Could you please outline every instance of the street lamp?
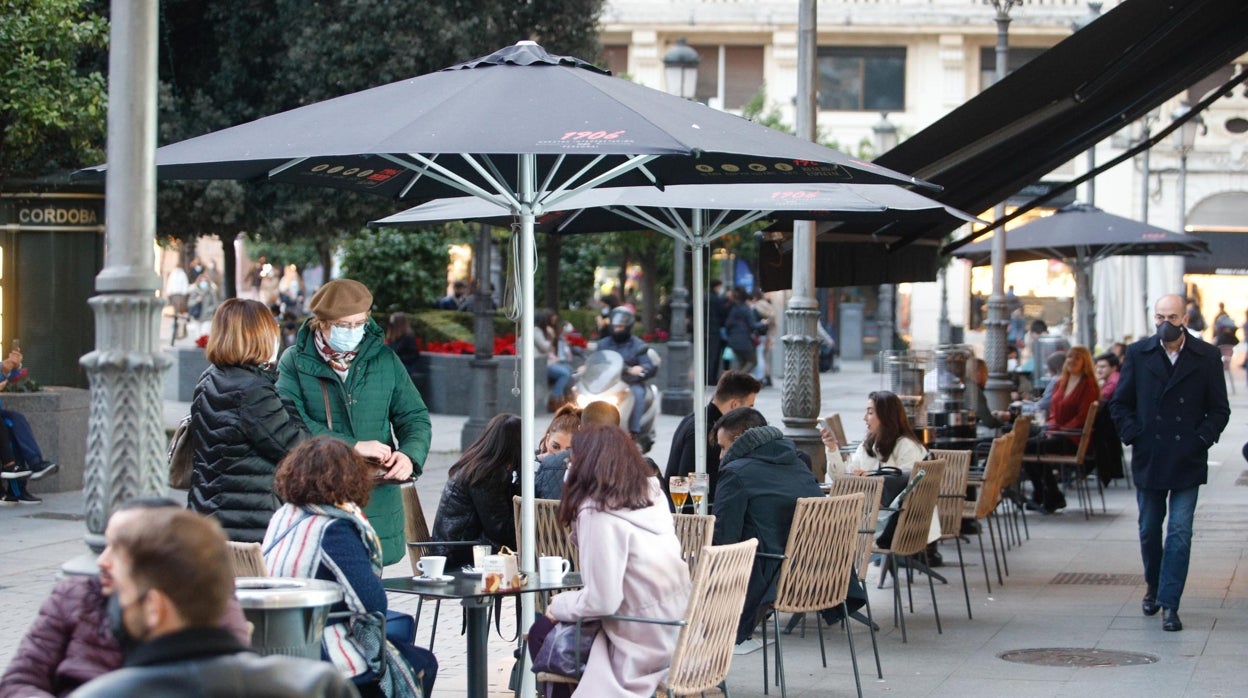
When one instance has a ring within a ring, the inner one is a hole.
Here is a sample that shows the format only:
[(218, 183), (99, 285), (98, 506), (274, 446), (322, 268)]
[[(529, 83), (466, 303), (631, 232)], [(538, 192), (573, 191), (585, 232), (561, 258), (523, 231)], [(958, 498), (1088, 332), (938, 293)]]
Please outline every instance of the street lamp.
[[(685, 284), (685, 245), (677, 240), (674, 246), (673, 285), (670, 318), (670, 335), (668, 361), (671, 365), (671, 370), (667, 372), (667, 388), (662, 395), (660, 409), (664, 415), (686, 415), (694, 411), (690, 370), (692, 356), (690, 338), (686, 328), (689, 308), (689, 293)], [(696, 93), (697, 75), (700, 58), (696, 50), (686, 44), (686, 38), (680, 38), (664, 56), (665, 82), (668, 93), (686, 99), (693, 99)], [(704, 376), (695, 376), (695, 380), (704, 380)]]
[(675, 45), (665, 53), (662, 59), (664, 66), (666, 89), (668, 93), (686, 99), (693, 99), (696, 93), (698, 66), (701, 59), (696, 50), (687, 45), (687, 39), (683, 37), (677, 40)]
[(1172, 146), (1178, 154), (1180, 162), (1178, 184), (1179, 229), (1180, 233), (1186, 233), (1186, 190), (1187, 158), (1194, 146), (1198, 129), (1202, 134), (1208, 132), (1202, 117), (1197, 114), (1189, 116), (1191, 109), (1185, 100), (1172, 114), (1172, 122), (1182, 122), (1181, 126), (1172, 133)]
[[(878, 289), (879, 351), (888, 351), (893, 348), (894, 334), (894, 319), (895, 289), (892, 284), (881, 284)], [(881, 119), (872, 128), (875, 149), (877, 157), (887, 152), (896, 146), (898, 142), (898, 134), (896, 125), (889, 121), (887, 112), (881, 112)], [(879, 368), (883, 370), (882, 360)]]

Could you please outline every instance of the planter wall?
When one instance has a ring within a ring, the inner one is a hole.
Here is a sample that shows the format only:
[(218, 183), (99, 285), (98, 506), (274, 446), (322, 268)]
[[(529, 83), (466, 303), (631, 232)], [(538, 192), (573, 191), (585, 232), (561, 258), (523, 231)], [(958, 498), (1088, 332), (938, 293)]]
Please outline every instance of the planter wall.
[(163, 349), (172, 360), (172, 365), (165, 377), (163, 389), (164, 400), (179, 402), (192, 402), (194, 389), (199, 378), (208, 365), (204, 350), (197, 347), (167, 347)]
[(5, 393), (0, 398), (5, 409), (21, 413), (30, 424), (44, 458), (59, 464), (58, 471), (31, 485), (35, 493), (71, 491), (82, 489), (85, 464), (85, 454), (90, 404), (90, 391), (85, 389), (52, 386), (35, 393)]
[[(472, 355), (464, 355), (421, 353), (418, 365), (418, 387), (430, 412), (440, 414), (469, 415), (473, 398)], [(497, 413), (509, 412), (518, 414), (520, 410), (520, 398), (511, 393), (515, 380), (513, 375), (516, 365), (514, 356), (497, 356), (497, 409)], [(546, 379), (546, 363), (543, 357), (537, 361), (535, 372), (536, 396), (536, 410), (540, 413), (545, 411), (549, 389)]]

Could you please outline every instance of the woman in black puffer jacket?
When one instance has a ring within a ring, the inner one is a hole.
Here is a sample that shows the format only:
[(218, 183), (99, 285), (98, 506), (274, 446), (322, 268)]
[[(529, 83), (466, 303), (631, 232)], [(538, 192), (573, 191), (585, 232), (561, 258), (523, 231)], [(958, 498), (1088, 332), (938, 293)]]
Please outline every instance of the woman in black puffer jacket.
[[(519, 493), (518, 476), (521, 460), (521, 420), (517, 415), (504, 413), (494, 416), (477, 439), (451, 468), (438, 508), (430, 538), (436, 541), (475, 542), (491, 545), (495, 552), (504, 545), (514, 550), (517, 546), (512, 496)], [(429, 549), (429, 554), (447, 556), (447, 569), (454, 570), (473, 563), (471, 548), (466, 546), (448, 546)]]
[(274, 367), (281, 330), (267, 308), (255, 300), (229, 299), (216, 310), (205, 354), (211, 366), (202, 374), (193, 394), (191, 427), (194, 449), (192, 475), (188, 503), (190, 509), (217, 519), (232, 542), (261, 542), (273, 513), (281, 504), (274, 492), (274, 475), (278, 461), (309, 435), (294, 406), (282, 400), (276, 389)]

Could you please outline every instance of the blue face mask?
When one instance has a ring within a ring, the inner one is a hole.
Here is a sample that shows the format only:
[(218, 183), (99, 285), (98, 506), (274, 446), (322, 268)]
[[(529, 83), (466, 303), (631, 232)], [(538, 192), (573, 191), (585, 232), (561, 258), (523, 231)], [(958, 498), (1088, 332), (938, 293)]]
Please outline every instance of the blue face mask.
[(327, 342), (331, 348), (338, 352), (347, 352), (354, 351), (363, 339), (365, 332), (365, 327), (363, 326), (348, 329), (331, 326), (329, 335)]

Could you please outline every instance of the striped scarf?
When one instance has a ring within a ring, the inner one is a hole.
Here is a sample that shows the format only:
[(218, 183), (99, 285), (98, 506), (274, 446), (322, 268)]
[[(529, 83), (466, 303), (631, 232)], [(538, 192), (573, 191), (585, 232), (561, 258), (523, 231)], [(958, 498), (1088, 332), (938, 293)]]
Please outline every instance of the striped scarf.
[[(380, 686), (387, 698), (422, 696), (421, 684), (397, 649), (385, 640), (382, 622), (368, 613), (352, 582), (323, 550), (322, 541), (328, 527), (336, 521), (345, 520), (353, 525), (368, 553), (374, 575), (380, 580), (382, 570), (380, 541), (359, 507), (351, 503), (340, 507), (314, 504), (299, 506), (284, 504), (272, 517), (263, 542), (264, 559), (272, 575), (315, 579), (322, 566), (330, 571), (343, 590), (345, 603), (352, 616), (349, 622), (326, 625), (321, 648), (331, 662), (349, 678), (371, 671), (381, 677)], [(387, 656), (384, 668), (377, 663), (383, 641)]]
[(327, 341), (320, 331), (315, 331), (313, 334), (315, 346), (318, 352), (334, 371), (344, 377), (359, 352), (355, 350), (344, 352), (338, 352), (328, 345)]

